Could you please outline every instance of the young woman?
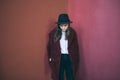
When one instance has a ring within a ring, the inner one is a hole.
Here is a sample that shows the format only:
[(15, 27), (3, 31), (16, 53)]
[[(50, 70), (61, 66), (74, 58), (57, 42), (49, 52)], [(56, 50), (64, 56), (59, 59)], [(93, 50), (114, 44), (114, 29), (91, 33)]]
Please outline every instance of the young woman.
[(74, 80), (79, 63), (79, 51), (77, 37), (75, 30), (69, 25), (73, 22), (71, 22), (68, 16), (69, 15), (64, 13), (59, 15), (57, 24), (58, 26), (49, 33), (49, 39), (47, 48), (48, 52), (48, 58), (49, 62), (52, 72), (52, 79), (55, 80), (64, 80), (64, 74), (65, 72), (66, 79), (69, 80)]

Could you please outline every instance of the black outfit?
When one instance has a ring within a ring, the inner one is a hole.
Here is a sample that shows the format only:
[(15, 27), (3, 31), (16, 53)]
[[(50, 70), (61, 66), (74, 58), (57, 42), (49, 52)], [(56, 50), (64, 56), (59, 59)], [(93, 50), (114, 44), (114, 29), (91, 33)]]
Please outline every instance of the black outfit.
[(60, 68), (59, 75), (59, 80), (64, 80), (64, 70), (66, 74), (66, 79), (69, 80), (74, 80), (73, 72), (73, 68), (71, 60), (69, 54), (61, 54)]

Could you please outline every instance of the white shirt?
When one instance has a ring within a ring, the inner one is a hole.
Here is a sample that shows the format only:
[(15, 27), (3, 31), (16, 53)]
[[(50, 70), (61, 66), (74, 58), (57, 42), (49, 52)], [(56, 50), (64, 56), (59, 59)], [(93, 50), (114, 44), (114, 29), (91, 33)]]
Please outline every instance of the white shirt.
[(62, 35), (60, 41), (61, 54), (68, 54), (68, 40), (65, 40), (65, 34), (67, 33), (63, 32), (62, 31)]

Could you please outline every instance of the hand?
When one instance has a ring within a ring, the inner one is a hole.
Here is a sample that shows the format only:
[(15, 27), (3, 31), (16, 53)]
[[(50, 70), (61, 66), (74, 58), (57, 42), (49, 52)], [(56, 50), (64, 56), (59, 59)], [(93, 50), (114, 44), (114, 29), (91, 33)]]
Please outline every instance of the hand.
[(49, 59), (50, 63), (52, 60), (50, 57)]

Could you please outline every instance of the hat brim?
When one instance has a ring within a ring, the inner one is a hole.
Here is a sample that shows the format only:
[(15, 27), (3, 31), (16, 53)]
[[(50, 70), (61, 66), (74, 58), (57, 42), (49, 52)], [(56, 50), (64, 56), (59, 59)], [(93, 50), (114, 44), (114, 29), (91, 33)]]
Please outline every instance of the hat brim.
[(71, 21), (69, 22), (56, 22), (56, 24), (69, 24), (73, 22)]

